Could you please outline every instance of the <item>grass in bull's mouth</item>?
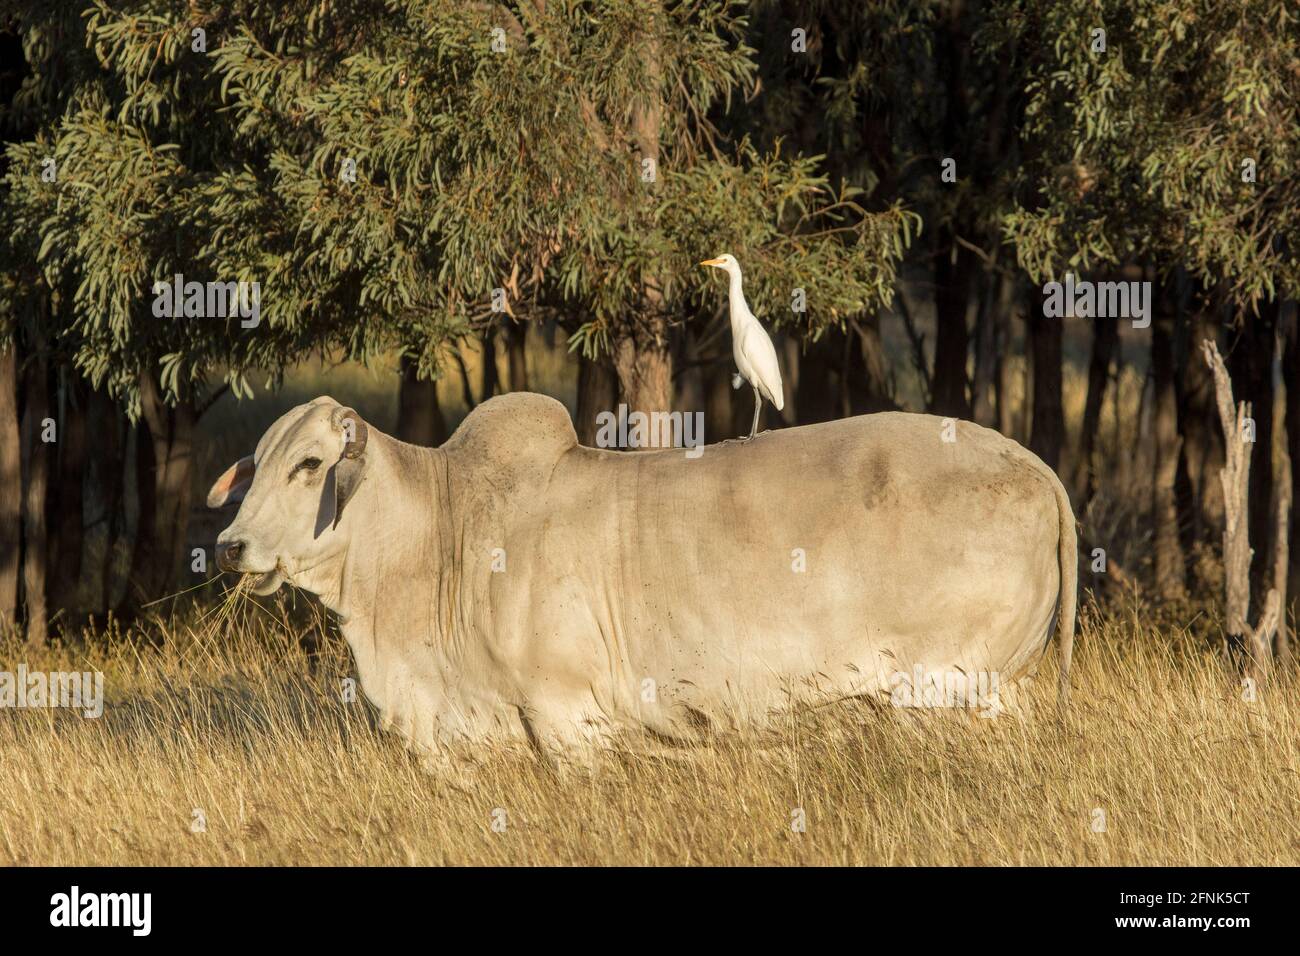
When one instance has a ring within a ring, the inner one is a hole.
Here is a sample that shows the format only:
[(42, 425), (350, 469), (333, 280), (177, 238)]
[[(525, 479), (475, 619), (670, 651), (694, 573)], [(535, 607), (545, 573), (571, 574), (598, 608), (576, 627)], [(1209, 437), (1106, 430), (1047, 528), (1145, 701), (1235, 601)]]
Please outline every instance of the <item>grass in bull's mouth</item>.
[(98, 720), (65, 709), (0, 710), (0, 862), (7, 864), (1035, 864), (1295, 864), (1300, 862), (1300, 706), (1293, 677), (1280, 677), (1250, 701), (1236, 672), (1205, 639), (1122, 610), (1085, 612), (1076, 649), (1072, 704), (1064, 718), (1055, 710), (1055, 653), (1050, 653), (1019, 707), (994, 719), (904, 711), (854, 702), (790, 714), (762, 733), (723, 735), (695, 749), (615, 751), (590, 770), (553, 769), (518, 750), (474, 750), (454, 780), (427, 771), (396, 737), (383, 731), (352, 677), (348, 648), (318, 620), (305, 622), (282, 601), (256, 604), (240, 585), (208, 612), (179, 613), (124, 634), (112, 624), (89, 639), (33, 653), (14, 640), (0, 649), (4, 660), (43, 670), (103, 671), (106, 702)]

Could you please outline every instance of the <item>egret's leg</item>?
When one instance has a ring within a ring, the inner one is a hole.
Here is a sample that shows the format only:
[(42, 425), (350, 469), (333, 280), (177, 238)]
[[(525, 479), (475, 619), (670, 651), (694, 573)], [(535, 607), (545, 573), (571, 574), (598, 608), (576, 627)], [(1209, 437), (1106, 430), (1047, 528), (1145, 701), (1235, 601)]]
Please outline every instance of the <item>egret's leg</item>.
[(751, 440), (756, 436), (761, 410), (761, 396), (757, 387), (754, 388), (755, 402), (754, 413), (750, 432), (748, 436), (747, 440)]

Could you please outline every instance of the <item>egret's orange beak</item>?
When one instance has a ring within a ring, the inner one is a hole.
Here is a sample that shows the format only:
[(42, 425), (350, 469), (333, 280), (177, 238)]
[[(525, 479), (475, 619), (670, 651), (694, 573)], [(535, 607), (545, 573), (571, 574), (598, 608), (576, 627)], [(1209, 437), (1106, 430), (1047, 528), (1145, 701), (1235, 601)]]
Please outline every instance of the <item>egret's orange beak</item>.
[(702, 266), (720, 266), (724, 264), (723, 260), (719, 258), (702, 260), (699, 264)]

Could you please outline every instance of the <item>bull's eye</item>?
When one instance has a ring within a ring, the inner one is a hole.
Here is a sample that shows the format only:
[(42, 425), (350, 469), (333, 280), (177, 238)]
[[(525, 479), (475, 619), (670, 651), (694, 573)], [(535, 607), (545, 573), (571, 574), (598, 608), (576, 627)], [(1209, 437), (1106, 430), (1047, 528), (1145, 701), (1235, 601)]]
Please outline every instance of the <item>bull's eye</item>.
[(313, 473), (321, 466), (321, 459), (314, 457), (309, 457), (304, 459), (296, 465), (294, 467), (290, 475), (291, 478), (301, 471), (305, 471), (309, 473)]

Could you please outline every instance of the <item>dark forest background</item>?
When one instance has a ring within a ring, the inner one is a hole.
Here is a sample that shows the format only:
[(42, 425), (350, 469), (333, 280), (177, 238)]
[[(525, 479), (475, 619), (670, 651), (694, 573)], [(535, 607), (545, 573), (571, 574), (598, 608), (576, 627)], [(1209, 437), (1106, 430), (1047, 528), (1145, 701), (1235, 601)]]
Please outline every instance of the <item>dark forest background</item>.
[[(974, 420), (1020, 440), (1062, 474), (1081, 519), (1083, 586), (1123, 592), (1182, 617), (1224, 594), (1224, 438), (1202, 341), (1215, 340), (1255, 426), (1248, 483), (1251, 605), (1258, 608), (1300, 568), (1289, 505), (1300, 429), (1297, 239), (1300, 234), (1300, 13), (1286, 0), (883, 0), (879, 2), (331, 2), (64, 2), (8, 0), (0, 8), (0, 217), (0, 617), (37, 644), (91, 616), (127, 618), (212, 576), (194, 565), (221, 525), (199, 508), (205, 486), (293, 402), (327, 391), (407, 441), (438, 445), (473, 405), (505, 390), (542, 390), (565, 400), (588, 444), (599, 412), (615, 409), (703, 411), (709, 442), (747, 431), (753, 393), (734, 390), (724, 285), (698, 260), (730, 251), (742, 262), (749, 303), (776, 340), (788, 396), (784, 413), (765, 410), (767, 428), (898, 408)], [(179, 272), (188, 279), (260, 282), (261, 323), (155, 317), (152, 284)], [(1152, 282), (1152, 323), (1046, 316), (1042, 286), (1070, 272), (1088, 280)], [(1287, 654), (1285, 621), (1271, 650)]]

